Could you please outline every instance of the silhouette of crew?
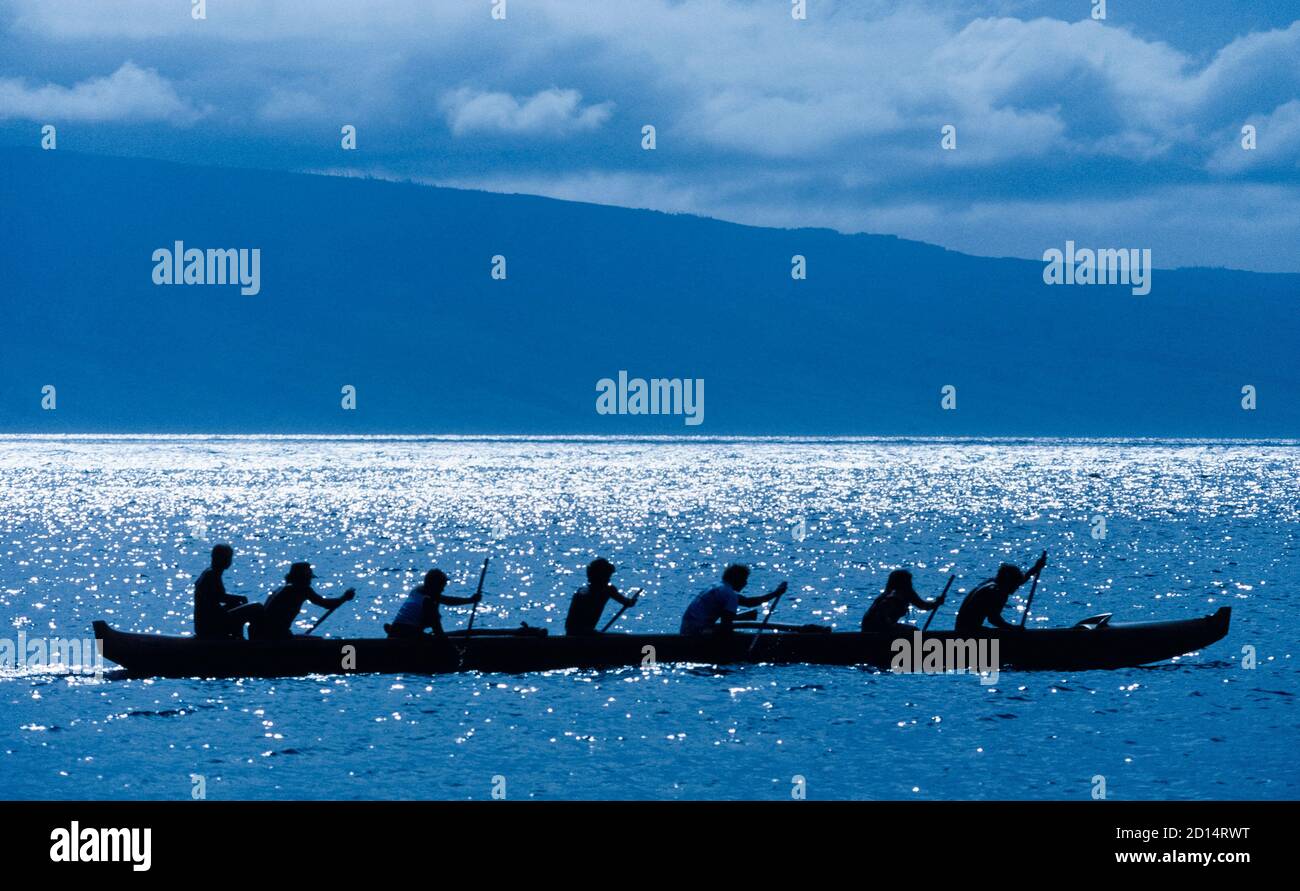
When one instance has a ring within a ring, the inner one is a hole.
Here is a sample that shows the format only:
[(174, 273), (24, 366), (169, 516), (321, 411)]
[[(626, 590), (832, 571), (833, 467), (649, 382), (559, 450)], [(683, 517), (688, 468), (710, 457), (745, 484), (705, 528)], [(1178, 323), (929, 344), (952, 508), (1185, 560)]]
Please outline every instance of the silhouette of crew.
[(586, 568), (587, 584), (579, 588), (572, 598), (565, 622), (565, 635), (584, 635), (597, 633), (597, 626), (608, 601), (613, 600), (625, 607), (634, 606), (635, 598), (624, 597), (610, 581), (617, 568), (605, 558), (596, 558)]
[(449, 579), (441, 569), (433, 568), (426, 573), (422, 584), (414, 588), (400, 607), (393, 623), (383, 626), (389, 638), (417, 638), (425, 636), (425, 629), (430, 629), (431, 636), (442, 639), (446, 636), (441, 622), (440, 605), (459, 606), (473, 604), (483, 600), (480, 591), (468, 597), (460, 597), (444, 594)]
[(911, 606), (924, 611), (936, 609), (944, 603), (946, 596), (942, 594), (933, 601), (923, 600), (914, 589), (911, 571), (899, 569), (891, 572), (888, 577), (884, 591), (878, 596), (864, 615), (861, 625), (862, 632), (892, 632), (904, 627), (910, 632), (912, 627), (902, 625), (902, 621)]
[(969, 634), (978, 632), (986, 621), (995, 628), (1006, 630), (1014, 629), (1021, 630), (1021, 626), (1007, 621), (1001, 616), (1009, 598), (1024, 582), (1040, 573), (1047, 563), (1045, 552), (1028, 571), (1023, 571), (1014, 564), (1004, 563), (1000, 565), (995, 578), (984, 581), (969, 592), (961, 604), (957, 615), (956, 628), (958, 632)]
[(335, 598), (322, 597), (313, 590), (311, 582), (316, 576), (309, 562), (295, 562), (285, 577), (286, 584), (271, 594), (263, 607), (261, 614), (250, 624), (249, 633), (250, 639), (265, 640), (281, 640), (293, 638), (292, 625), (307, 601), (327, 609), (334, 609), (355, 597), (355, 590), (349, 587), (342, 596)]
[(232, 565), (234, 552), (228, 544), (217, 544), (212, 548), (210, 566), (199, 575), (195, 584), (194, 624), (196, 637), (202, 639), (243, 639), (243, 626), (259, 617), (263, 609), (262, 604), (250, 604), (245, 597), (226, 593), (222, 573)]
[[(725, 569), (722, 578), (722, 584), (703, 592), (695, 597), (684, 612), (680, 627), (680, 633), (686, 635), (702, 634), (716, 629), (723, 632), (730, 631), (734, 621), (754, 620), (757, 616), (756, 607), (779, 596), (787, 590), (787, 584), (784, 580), (772, 591), (765, 595), (750, 597), (738, 593), (746, 587), (750, 573), (748, 566), (733, 563)], [(738, 614), (739, 607), (750, 608), (748, 612)]]

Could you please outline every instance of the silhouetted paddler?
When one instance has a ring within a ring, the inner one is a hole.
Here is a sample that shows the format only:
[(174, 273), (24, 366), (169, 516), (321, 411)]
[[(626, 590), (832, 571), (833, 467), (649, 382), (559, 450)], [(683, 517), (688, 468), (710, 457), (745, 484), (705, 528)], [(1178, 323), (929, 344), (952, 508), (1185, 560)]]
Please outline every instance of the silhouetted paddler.
[(616, 568), (609, 560), (598, 558), (589, 564), (586, 571), (588, 583), (580, 588), (572, 598), (565, 622), (565, 633), (569, 635), (596, 634), (598, 623), (607, 604), (611, 599), (625, 607), (631, 607), (636, 600), (623, 596), (610, 582)]
[(884, 591), (879, 595), (865, 614), (861, 626), (861, 631), (893, 631), (899, 628), (910, 606), (925, 611), (936, 609), (944, 603), (945, 595), (941, 595), (933, 601), (928, 601), (921, 598), (914, 588), (912, 574), (906, 570), (899, 569), (890, 573)]
[(982, 582), (967, 594), (959, 609), (956, 622), (956, 631), (968, 634), (977, 633), (987, 621), (993, 627), (1005, 630), (1023, 630), (1020, 625), (1008, 622), (1001, 616), (1009, 598), (1024, 582), (1040, 573), (1047, 563), (1045, 553), (1027, 572), (1012, 564), (1002, 563), (995, 578)]
[[(680, 634), (702, 634), (719, 625), (721, 631), (729, 631), (733, 622), (757, 619), (757, 612), (752, 609), (781, 595), (788, 587), (784, 580), (770, 594), (754, 597), (746, 597), (739, 593), (747, 584), (750, 572), (747, 566), (732, 563), (723, 573), (722, 584), (699, 594), (692, 600), (683, 617), (680, 628)], [(750, 608), (750, 612), (738, 613), (739, 606)]]
[(243, 625), (259, 618), (263, 609), (262, 604), (249, 604), (247, 598), (227, 593), (224, 586), (223, 574), (233, 563), (233, 549), (227, 544), (218, 544), (212, 548), (210, 567), (204, 570), (196, 580), (194, 621), (196, 637), (204, 639), (243, 638)]
[(355, 589), (349, 588), (342, 596), (335, 598), (322, 597), (311, 588), (311, 580), (317, 578), (308, 562), (293, 563), (285, 578), (286, 584), (271, 595), (263, 607), (262, 615), (250, 625), (250, 638), (259, 640), (292, 639), (292, 624), (307, 601), (327, 609), (334, 609), (355, 597)]
[(441, 622), (440, 605), (468, 605), (482, 601), (482, 593), (476, 593), (468, 597), (460, 597), (444, 594), (449, 579), (442, 570), (434, 568), (426, 573), (423, 584), (413, 589), (398, 611), (393, 623), (384, 626), (389, 638), (414, 637), (424, 636), (425, 629), (430, 629), (432, 636), (441, 638), (446, 636)]

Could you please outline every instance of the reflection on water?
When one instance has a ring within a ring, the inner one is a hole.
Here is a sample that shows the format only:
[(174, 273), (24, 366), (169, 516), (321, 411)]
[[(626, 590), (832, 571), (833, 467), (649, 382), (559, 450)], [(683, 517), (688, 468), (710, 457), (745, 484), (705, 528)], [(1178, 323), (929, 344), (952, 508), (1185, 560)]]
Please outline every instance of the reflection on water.
[[(751, 562), (757, 588), (790, 578), (779, 619), (854, 627), (891, 568), (913, 567), (922, 594), (935, 595), (950, 571), (968, 589), (1004, 559), (1028, 562), (1044, 547), (1052, 554), (1030, 623), (1063, 624), (1103, 610), (1123, 619), (1178, 619), (1234, 606), (1230, 638), (1173, 666), (1066, 676), (1007, 674), (991, 689), (968, 677), (899, 676), (830, 667), (679, 667), (521, 676), (354, 677), (198, 682), (75, 678), (28, 672), (0, 676), (0, 788), (15, 798), (186, 797), (198, 773), (212, 798), (485, 798), (500, 775), (511, 797), (788, 798), (794, 775), (805, 776), (810, 798), (1085, 798), (1099, 773), (1113, 798), (1281, 798), (1297, 796), (1294, 619), (1286, 587), (1296, 576), (1300, 450), (1289, 444), (830, 441), (360, 440), (283, 438), (45, 439), (1, 437), (0, 618), (7, 635), (85, 637), (95, 617), (133, 631), (188, 632), (192, 583), (214, 540), (237, 547), (228, 589), (263, 599), (294, 559), (313, 560), (326, 594), (354, 585), (359, 597), (329, 618), (320, 633), (375, 635), (421, 572), (436, 563), (469, 588), (485, 553), (494, 557), (476, 627), (530, 623), (560, 631), (567, 600), (590, 556), (602, 552), (621, 567), (616, 582), (649, 592), (618, 627), (648, 631), (674, 630), (689, 595), (711, 584), (729, 559)], [(1244, 645), (1256, 647), (1260, 669), (1239, 668)], [(463, 622), (468, 610), (446, 610), (448, 627)], [(955, 599), (935, 623), (952, 623)]]

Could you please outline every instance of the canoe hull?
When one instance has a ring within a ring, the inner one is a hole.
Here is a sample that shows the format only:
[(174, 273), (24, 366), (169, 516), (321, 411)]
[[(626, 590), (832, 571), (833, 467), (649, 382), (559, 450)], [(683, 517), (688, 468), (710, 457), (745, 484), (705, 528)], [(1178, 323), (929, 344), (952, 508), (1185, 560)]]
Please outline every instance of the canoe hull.
[(889, 669), (910, 652), (905, 666), (927, 670), (966, 669), (974, 667), (958, 660), (982, 653), (981, 667), (989, 665), (995, 653), (998, 670), (1053, 670), (1072, 671), (1119, 668), (1155, 663), (1201, 649), (1225, 637), (1229, 628), (1230, 608), (1224, 607), (1211, 616), (1189, 620), (988, 633), (964, 638), (952, 631), (928, 632), (922, 638), (912, 633), (769, 633), (757, 636), (740, 630), (729, 635), (695, 637), (667, 634), (613, 634), (584, 637), (487, 635), (451, 642), (357, 638), (296, 638), (290, 641), (201, 641), (191, 638), (121, 632), (101, 622), (94, 623), (96, 637), (103, 641), (104, 656), (137, 677), (277, 677), (355, 673), (433, 674), (463, 671), (518, 673), (575, 668), (611, 668), (659, 663), (727, 664), (749, 662), (784, 664), (863, 665)]

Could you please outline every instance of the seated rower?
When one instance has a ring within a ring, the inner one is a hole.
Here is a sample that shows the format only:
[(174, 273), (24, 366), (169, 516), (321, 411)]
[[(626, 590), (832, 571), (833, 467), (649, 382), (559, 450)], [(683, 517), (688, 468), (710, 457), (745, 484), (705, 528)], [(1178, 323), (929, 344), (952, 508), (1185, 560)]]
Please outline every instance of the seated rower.
[(861, 626), (862, 632), (891, 632), (897, 630), (900, 626), (912, 630), (910, 626), (902, 626), (901, 621), (907, 614), (909, 606), (925, 611), (936, 609), (944, 603), (946, 595), (942, 594), (932, 602), (922, 599), (914, 589), (912, 575), (908, 570), (898, 569), (890, 573), (883, 593), (879, 595), (865, 614)]
[(565, 635), (581, 635), (597, 633), (597, 626), (608, 601), (613, 600), (625, 607), (630, 607), (635, 603), (635, 599), (623, 596), (610, 582), (616, 568), (611, 562), (603, 558), (597, 558), (588, 565), (586, 572), (588, 583), (574, 594), (565, 621)]
[(431, 637), (442, 638), (446, 636), (441, 623), (440, 605), (458, 606), (474, 604), (482, 600), (482, 594), (477, 592), (470, 597), (458, 597), (444, 594), (449, 579), (442, 570), (434, 568), (427, 572), (422, 585), (415, 587), (399, 609), (393, 623), (384, 626), (389, 638), (416, 638), (425, 636), (425, 629), (430, 629)]
[(196, 580), (194, 621), (196, 638), (205, 639), (243, 639), (243, 626), (259, 616), (263, 608), (261, 604), (249, 604), (247, 598), (226, 593), (222, 573), (231, 566), (233, 561), (233, 549), (227, 544), (217, 544), (212, 548), (210, 567), (204, 570)]
[[(747, 597), (739, 593), (747, 584), (750, 571), (747, 566), (732, 563), (723, 573), (722, 584), (697, 595), (688, 606), (681, 623), (680, 633), (684, 635), (694, 635), (712, 631), (716, 624), (722, 632), (730, 631), (732, 623), (738, 620), (752, 620), (758, 617), (754, 608), (779, 596), (787, 590), (787, 584), (784, 580), (771, 592), (763, 596)], [(748, 613), (737, 613), (739, 607), (751, 608)]]
[(1007, 622), (1001, 615), (1009, 598), (1024, 582), (1040, 573), (1047, 563), (1045, 552), (1028, 571), (1022, 572), (1017, 566), (1007, 563), (1001, 564), (994, 579), (984, 581), (967, 594), (958, 611), (955, 630), (965, 635), (980, 632), (986, 621), (995, 628), (1007, 630), (1011, 629), (1022, 630), (1021, 626)]
[(292, 625), (307, 601), (327, 609), (334, 609), (355, 597), (355, 589), (348, 588), (341, 597), (334, 598), (322, 597), (313, 590), (311, 582), (316, 576), (308, 562), (295, 562), (285, 577), (286, 584), (271, 594), (264, 606), (261, 615), (250, 624), (250, 639), (265, 640), (280, 640), (293, 638)]

